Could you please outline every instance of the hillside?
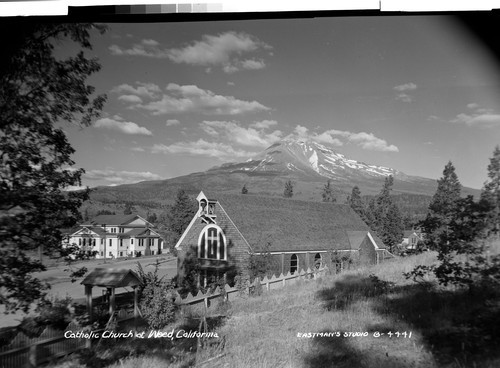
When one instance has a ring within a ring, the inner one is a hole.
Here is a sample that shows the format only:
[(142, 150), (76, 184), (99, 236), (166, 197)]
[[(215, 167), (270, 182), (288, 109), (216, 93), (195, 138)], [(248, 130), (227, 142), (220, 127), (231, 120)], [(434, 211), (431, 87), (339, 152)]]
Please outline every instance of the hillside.
[[(124, 351), (131, 352), (127, 358), (114, 359), (111, 368), (149, 367), (154, 368), (167, 366), (175, 368), (196, 366), (211, 367), (278, 367), (397, 368), (409, 367), (424, 368), (494, 368), (500, 363), (497, 332), (495, 328), (498, 324), (498, 293), (487, 295), (429, 284), (425, 287), (405, 279), (402, 274), (421, 264), (430, 265), (436, 262), (436, 254), (429, 252), (420, 255), (388, 261), (380, 265), (348, 271), (335, 275), (327, 275), (317, 280), (302, 280), (278, 290), (272, 290), (259, 296), (235, 295), (225, 304), (214, 300), (206, 313), (201, 305), (184, 310), (183, 318), (163, 331), (201, 331), (200, 317), (206, 316), (208, 332), (216, 332), (218, 336), (202, 341), (186, 338), (175, 339), (125, 340)], [(108, 350), (97, 353), (109, 357)]]

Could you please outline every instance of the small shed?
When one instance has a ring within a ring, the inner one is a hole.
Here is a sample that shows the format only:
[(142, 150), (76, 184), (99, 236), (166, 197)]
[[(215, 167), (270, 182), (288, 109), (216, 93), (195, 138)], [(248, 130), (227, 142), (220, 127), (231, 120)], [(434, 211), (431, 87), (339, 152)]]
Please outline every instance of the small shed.
[(115, 311), (115, 289), (121, 287), (132, 287), (134, 290), (134, 315), (137, 317), (139, 313), (138, 306), (138, 288), (142, 283), (138, 275), (133, 271), (129, 269), (97, 268), (96, 268), (84, 278), (84, 280), (80, 283), (85, 286), (85, 292), (87, 300), (87, 310), (90, 318), (92, 321), (92, 289), (94, 286), (106, 288), (110, 295), (109, 312), (111, 316)]

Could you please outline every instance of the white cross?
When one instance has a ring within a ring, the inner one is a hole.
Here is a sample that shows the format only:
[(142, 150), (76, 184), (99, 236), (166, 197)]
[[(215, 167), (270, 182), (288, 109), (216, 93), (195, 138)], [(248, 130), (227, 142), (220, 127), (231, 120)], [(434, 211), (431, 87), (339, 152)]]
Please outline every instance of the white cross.
[(215, 231), (215, 233), (209, 229), (208, 232), (207, 240), (208, 250), (211, 255), (210, 249), (211, 250), (210, 244), (211, 245), (217, 247), (217, 231)]

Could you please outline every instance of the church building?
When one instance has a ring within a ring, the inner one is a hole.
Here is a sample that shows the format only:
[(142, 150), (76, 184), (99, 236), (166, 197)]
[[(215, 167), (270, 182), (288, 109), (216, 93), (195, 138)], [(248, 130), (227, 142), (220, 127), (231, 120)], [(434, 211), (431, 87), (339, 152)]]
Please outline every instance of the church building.
[(368, 227), (356, 213), (347, 205), (319, 202), (310, 202), (284, 198), (237, 194), (215, 193), (208, 196), (202, 190), (197, 197), (198, 210), (176, 245), (178, 256), (178, 277), (182, 279), (194, 263), (199, 271), (199, 283), (203, 285), (214, 276), (218, 278), (239, 273), (247, 273), (251, 255), (271, 255), (274, 274), (293, 272), (326, 265), (338, 270), (348, 267), (349, 263), (376, 264), (389, 254), (380, 240), (373, 235)]

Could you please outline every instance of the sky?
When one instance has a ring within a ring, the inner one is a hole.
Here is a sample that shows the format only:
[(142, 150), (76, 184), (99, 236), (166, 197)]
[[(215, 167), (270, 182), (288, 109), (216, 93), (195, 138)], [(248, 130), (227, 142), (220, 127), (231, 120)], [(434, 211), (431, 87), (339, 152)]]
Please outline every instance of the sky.
[[(447, 162), (452, 160), (462, 185), (480, 189), (487, 178), (487, 165), (496, 145), (500, 143), (500, 65), (489, 49), (451, 16), (413, 16), (343, 17), (291, 19), (125, 24), (111, 23), (107, 34), (92, 34), (93, 50), (86, 55), (99, 58), (102, 70), (87, 80), (100, 93), (107, 93), (108, 99), (101, 116), (91, 127), (82, 128), (66, 123), (60, 123), (76, 152), (74, 156), (75, 166), (86, 169), (82, 184), (88, 186), (125, 184), (148, 180), (162, 180), (205, 170), (226, 162), (245, 161), (277, 141), (286, 138), (310, 139), (328, 146), (352, 159), (399, 170), (407, 174), (436, 179), (440, 177)], [(56, 48), (59, 54), (74, 52), (72, 44), (62, 43)]]

